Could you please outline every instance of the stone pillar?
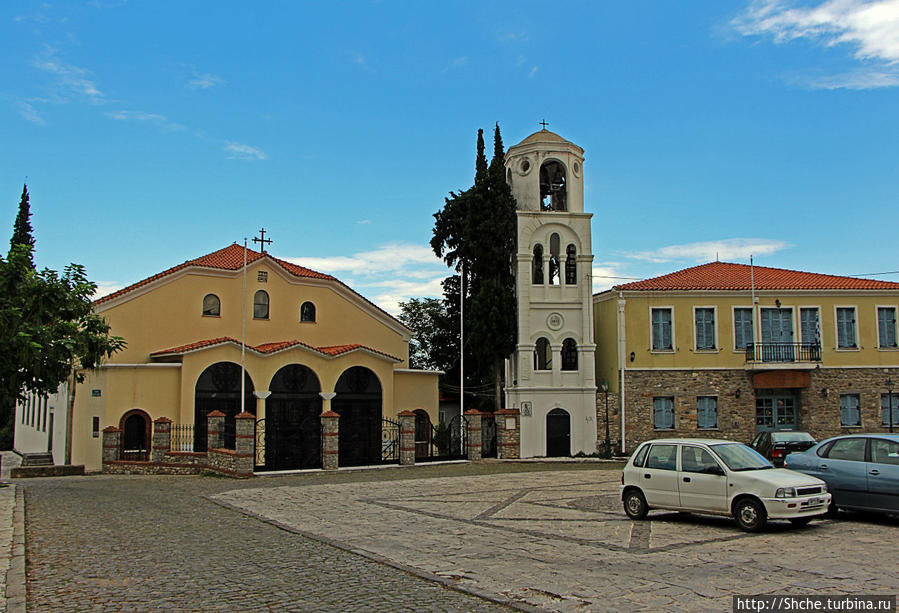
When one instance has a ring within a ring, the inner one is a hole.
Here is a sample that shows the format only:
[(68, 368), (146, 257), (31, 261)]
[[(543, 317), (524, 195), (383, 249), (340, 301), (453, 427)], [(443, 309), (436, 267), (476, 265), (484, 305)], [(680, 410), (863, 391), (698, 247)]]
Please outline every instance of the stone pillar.
[(212, 411), (207, 416), (207, 451), (211, 449), (220, 449), (223, 445), (223, 435), (225, 414), (219, 411)]
[(113, 426), (109, 426), (102, 431), (102, 463), (120, 460), (121, 438), (121, 430)]
[(415, 413), (411, 411), (407, 410), (400, 412), (397, 416), (399, 435), (399, 465), (415, 465)]
[(325, 470), (337, 470), (338, 466), (339, 448), (339, 415), (331, 410), (322, 413), (320, 417), (322, 426), (322, 468)]
[(468, 421), (467, 428), (467, 458), (471, 461), (482, 460), (482, 416), (481, 412), (475, 409), (471, 409), (465, 412)]
[(165, 454), (169, 453), (171, 448), (171, 428), (172, 420), (165, 417), (161, 417), (154, 421), (153, 427), (151, 459), (154, 462), (163, 462), (165, 458)]
[(255, 424), (256, 420), (255, 415), (247, 412), (243, 412), (235, 416), (235, 463), (234, 470), (240, 476), (252, 476), (254, 468)]
[(495, 412), (497, 432), (497, 450), (499, 459), (520, 459), (520, 421), (518, 409), (502, 409)]

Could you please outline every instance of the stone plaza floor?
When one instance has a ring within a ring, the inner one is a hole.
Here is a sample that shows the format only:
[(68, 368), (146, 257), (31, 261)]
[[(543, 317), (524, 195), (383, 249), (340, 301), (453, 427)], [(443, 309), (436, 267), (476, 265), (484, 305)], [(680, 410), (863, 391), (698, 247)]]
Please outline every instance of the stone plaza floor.
[(148, 477), (98, 476), (19, 480), (25, 499), (28, 610), (35, 611), (175, 610), (220, 611), (433, 611), (493, 611), (515, 609), (538, 611), (730, 611), (734, 594), (896, 594), (899, 578), (892, 567), (899, 535), (899, 519), (851, 515), (795, 528), (785, 522), (772, 522), (766, 533), (742, 534), (732, 520), (655, 512), (643, 523), (626, 519), (618, 499), (619, 470), (610, 466), (485, 463), (267, 477), (238, 481), (212, 477)]

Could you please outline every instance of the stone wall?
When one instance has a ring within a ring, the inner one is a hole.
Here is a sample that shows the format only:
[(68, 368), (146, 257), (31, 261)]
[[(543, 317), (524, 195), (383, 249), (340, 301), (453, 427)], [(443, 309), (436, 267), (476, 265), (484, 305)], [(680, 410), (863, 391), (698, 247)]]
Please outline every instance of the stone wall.
[[(756, 371), (730, 369), (726, 370), (630, 370), (625, 372), (626, 455), (630, 454), (642, 441), (665, 437), (687, 437), (718, 438), (749, 442), (756, 435), (756, 391), (753, 386), (752, 376)], [(809, 387), (797, 390), (797, 428), (807, 431), (819, 440), (832, 436), (854, 432), (886, 432), (889, 428), (881, 423), (881, 395), (886, 393), (886, 380), (891, 376), (898, 382), (895, 392), (899, 397), (899, 369), (874, 368), (866, 369), (817, 369), (809, 370)], [(840, 426), (840, 394), (859, 393), (862, 426), (849, 428)], [(653, 424), (653, 397), (669, 396), (674, 398), (674, 427), (670, 429), (654, 429)], [(718, 412), (718, 428), (699, 429), (697, 425), (697, 396), (716, 396)], [(620, 420), (620, 406), (617, 395), (609, 393), (610, 436), (614, 455), (621, 455)], [(599, 390), (596, 403), (598, 447), (602, 453), (605, 436), (605, 394)]]

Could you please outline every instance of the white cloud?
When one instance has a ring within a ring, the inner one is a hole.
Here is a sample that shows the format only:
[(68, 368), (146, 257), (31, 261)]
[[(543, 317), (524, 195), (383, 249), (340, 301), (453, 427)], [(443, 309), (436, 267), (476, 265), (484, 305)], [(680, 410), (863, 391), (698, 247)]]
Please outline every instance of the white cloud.
[(783, 241), (771, 239), (735, 238), (668, 246), (652, 251), (638, 252), (627, 255), (631, 258), (654, 263), (662, 263), (680, 260), (689, 260), (698, 262), (747, 260), (752, 255), (767, 255), (791, 247), (789, 243)]
[(118, 121), (134, 121), (152, 123), (169, 130), (180, 130), (185, 127), (169, 120), (164, 116), (158, 114), (148, 113), (140, 111), (122, 110), (107, 113), (108, 116)]
[(600, 263), (595, 263), (592, 268), (592, 289), (594, 293), (602, 292), (615, 286), (635, 280), (639, 280), (636, 277), (628, 276), (621, 271), (622, 264), (618, 262), (602, 262)]
[(29, 102), (21, 102), (19, 105), (19, 112), (22, 117), (28, 121), (37, 125), (46, 125), (46, 122), (34, 107)]
[(56, 58), (54, 53), (51, 49), (44, 58), (34, 62), (34, 66), (57, 77), (58, 96), (63, 98), (72, 94), (85, 97), (93, 104), (104, 104), (106, 99), (103, 93), (89, 77), (90, 73), (88, 70), (62, 62)]
[(98, 281), (96, 290), (90, 299), (96, 300), (124, 288), (125, 286), (119, 283), (110, 281)]
[(533, 66), (528, 75), (529, 79), (530, 78), (534, 77), (537, 73), (539, 69), (539, 67), (537, 66)]
[(349, 256), (323, 257), (295, 257), (286, 259), (296, 264), (337, 276), (355, 290), (366, 296), (385, 311), (395, 315), (399, 312), (399, 303), (413, 298), (428, 297), (441, 297), (443, 293), (441, 281), (452, 273), (428, 246), (396, 243), (381, 246), (371, 251), (359, 252)]
[(865, 63), (864, 68), (849, 73), (830, 77), (805, 79), (806, 84), (812, 87), (830, 89), (840, 88), (867, 89), (899, 85), (899, 0), (828, 0), (815, 6), (796, 6), (783, 0), (756, 0), (746, 11), (730, 23), (744, 36), (770, 36), (777, 43), (785, 43), (800, 39), (808, 39), (830, 47), (848, 44), (853, 50), (853, 58)]
[(440, 259), (436, 257), (430, 247), (410, 244), (397, 244), (385, 245), (374, 250), (366, 252), (360, 252), (350, 256), (322, 257), (305, 257), (285, 258), (290, 262), (319, 271), (333, 274), (346, 273), (357, 275), (369, 275), (406, 270), (411, 267), (418, 268), (424, 265), (430, 265), (444, 270), (448, 270)]
[(365, 219), (355, 222), (359, 225), (369, 225), (371, 224), (371, 220), (369, 219)]
[(245, 144), (234, 142), (228, 142), (224, 149), (229, 154), (228, 159), (263, 160), (267, 159), (267, 155), (261, 149)]
[(215, 75), (204, 73), (195, 76), (192, 80), (188, 82), (188, 86), (193, 89), (209, 89), (215, 86), (225, 83), (224, 79)]

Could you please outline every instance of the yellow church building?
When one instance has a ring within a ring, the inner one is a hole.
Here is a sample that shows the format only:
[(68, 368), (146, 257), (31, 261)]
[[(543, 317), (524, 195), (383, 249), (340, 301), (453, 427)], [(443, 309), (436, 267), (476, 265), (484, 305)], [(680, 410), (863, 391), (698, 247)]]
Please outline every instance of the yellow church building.
[(236, 416), (254, 416), (255, 470), (277, 470), (322, 467), (323, 432), (321, 415), (339, 415), (339, 465), (344, 466), (377, 464), (383, 460), (382, 427), (386, 420), (404, 411), (415, 411), (417, 425), (436, 423), (438, 415), (438, 372), (408, 369), (408, 344), (413, 331), (339, 280), (258, 251), (235, 244), (168, 269), (95, 301), (95, 311), (107, 319), (113, 334), (124, 337), (128, 345), (95, 372), (87, 372), (69, 400), (70, 462), (93, 472), (102, 469), (104, 430), (119, 430), (113, 458), (149, 463), (156, 422), (166, 424), (171, 452), (189, 459), (207, 452), (210, 419), (221, 419), (221, 436), (216, 446), (235, 450)]

